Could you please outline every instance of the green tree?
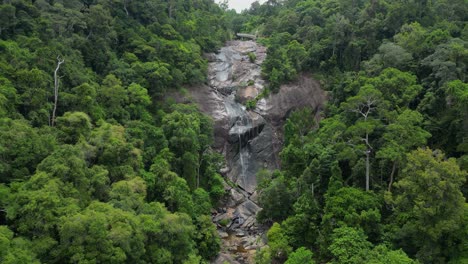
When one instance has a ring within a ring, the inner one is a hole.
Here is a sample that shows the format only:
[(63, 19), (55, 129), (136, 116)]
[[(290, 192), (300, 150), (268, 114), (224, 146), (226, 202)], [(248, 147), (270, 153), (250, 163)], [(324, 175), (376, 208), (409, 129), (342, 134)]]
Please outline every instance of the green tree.
[(454, 158), (445, 160), (444, 155), (438, 151), (418, 149), (408, 154), (406, 163), (402, 171), (400, 180), (395, 185), (395, 190), (391, 203), (394, 207), (393, 222), (400, 228), (394, 235), (406, 251), (416, 255), (421, 260), (425, 262), (444, 262), (450, 259), (451, 255), (447, 248), (456, 248), (457, 243), (463, 243), (459, 236), (463, 224), (464, 206), (465, 200), (460, 190), (461, 186), (466, 179), (467, 172), (460, 170)]
[[(456, 131), (456, 144), (457, 142), (456, 150), (463, 153), (468, 153), (468, 143), (465, 139), (468, 135), (468, 131), (464, 128), (468, 127), (468, 84), (459, 80), (448, 82), (445, 87), (447, 104), (449, 108), (449, 114), (452, 118), (451, 122), (450, 127), (455, 127)], [(456, 113), (450, 115), (450, 110), (454, 111)]]
[(221, 247), (221, 241), (218, 233), (215, 226), (211, 220), (210, 216), (206, 215), (203, 215), (196, 218), (195, 223), (197, 230), (195, 239), (198, 251), (201, 256), (206, 260), (212, 259), (217, 256), (219, 251)]
[(414, 264), (418, 263), (418, 262), (408, 257), (405, 252), (404, 253), (401, 249), (399, 250), (392, 250), (387, 247), (388, 246), (382, 245), (378, 245), (368, 254), (370, 254), (370, 258), (368, 259), (367, 263), (378, 264), (382, 264), (386, 263), (391, 264)]
[(272, 227), (268, 230), (267, 234), (268, 244), (270, 248), (272, 257), (278, 260), (285, 260), (291, 252), (292, 250), (288, 243), (288, 239), (281, 226), (281, 224), (275, 222)]
[(149, 169), (155, 158), (159, 152), (168, 147), (168, 143), (165, 137), (163, 130), (159, 127), (139, 120), (131, 121), (126, 123), (125, 133), (127, 141), (131, 142), (137, 148), (143, 151), (143, 161), (145, 168)]
[(15, 26), (17, 22), (16, 15), (15, 16), (16, 10), (16, 8), (10, 4), (5, 3), (1, 5), (0, 6), (0, 16), (4, 18), (2, 20), (0, 23), (0, 36), (5, 35), (7, 35), (8, 30)]
[(292, 65), (297, 72), (301, 72), (303, 64), (305, 59), (307, 55), (304, 46), (295, 40), (293, 40), (288, 44), (286, 53)]
[(368, 82), (378, 89), (382, 94), (382, 95), (385, 100), (390, 102), (390, 107), (397, 110), (407, 108), (410, 104), (422, 90), (421, 86), (417, 84), (417, 77), (412, 74), (407, 72), (403, 72), (397, 69), (392, 68), (388, 68), (383, 70), (381, 74), (375, 77), (368, 80)]
[(110, 201), (109, 202), (116, 208), (131, 212), (136, 211), (143, 206), (146, 195), (146, 186), (144, 180), (139, 177), (134, 178), (130, 180), (119, 181), (113, 184), (111, 190), (109, 194)]
[(9, 264), (24, 263), (39, 264), (39, 261), (31, 250), (31, 242), (21, 237), (14, 238), (14, 233), (5, 226), (0, 226), (0, 260), (2, 263)]
[(127, 111), (125, 111), (124, 107), (128, 102), (128, 93), (122, 85), (121, 81), (113, 75), (109, 75), (104, 79), (98, 94), (98, 102), (105, 107), (107, 118), (114, 118), (120, 121), (126, 120), (130, 117)]
[(151, 100), (146, 89), (139, 85), (132, 82), (128, 88), (128, 104), (127, 108), (131, 118), (134, 119), (147, 119), (151, 120), (150, 116), (146, 109), (151, 103)]
[(255, 259), (255, 263), (260, 264), (268, 264), (272, 263), (272, 259), (270, 247), (266, 246), (256, 251)]
[(10, 226), (15, 229), (17, 233), (31, 239), (32, 241), (32, 250), (37, 253), (39, 258), (45, 262), (52, 261), (54, 255), (52, 251), (56, 250), (59, 238), (57, 237), (58, 227), (61, 222), (61, 217), (72, 215), (76, 213), (80, 210), (78, 199), (72, 197), (79, 193), (76, 189), (56, 178), (54, 178), (43, 172), (37, 172), (28, 182), (21, 184), (17, 184), (11, 194), (6, 206), (7, 218), (12, 223)]
[(195, 229), (189, 216), (185, 214), (170, 214), (160, 220), (159, 231), (153, 235), (157, 238), (154, 243), (163, 247), (172, 253), (172, 259), (173, 263), (180, 263), (188, 258), (188, 256), (195, 252), (195, 243), (193, 239), (195, 235)]
[(33, 173), (37, 165), (54, 150), (57, 144), (53, 135), (46, 129), (35, 129), (30, 126), (26, 120), (22, 120), (0, 119), (0, 138), (3, 138), (0, 142), (0, 166), (1, 182), (7, 183), (12, 181), (25, 179)]
[(331, 239), (332, 242), (328, 249), (331, 253), (333, 257), (332, 263), (348, 264), (355, 263), (365, 263), (372, 245), (371, 243), (366, 240), (367, 238), (362, 230), (349, 227), (341, 227), (334, 230)]
[(90, 145), (94, 147), (95, 151), (90, 160), (96, 164), (104, 166), (109, 172), (109, 177), (112, 183), (126, 178), (130, 178), (137, 175), (136, 174), (143, 166), (141, 152), (126, 140), (124, 127), (120, 125), (112, 125), (101, 120), (101, 121), (97, 123), (97, 127), (92, 131), (89, 141)]
[(15, 116), (16, 110), (16, 106), (17, 106), (19, 102), (17, 92), (10, 81), (6, 78), (0, 77), (0, 117), (11, 117)]
[(371, 73), (380, 73), (384, 69), (389, 67), (394, 68), (401, 70), (408, 69), (409, 63), (413, 60), (412, 55), (400, 46), (392, 42), (388, 42), (382, 44), (378, 49), (379, 52), (374, 55), (367, 63), (364, 63), (364, 66), (367, 71)]
[(421, 61), (421, 65), (432, 68), (432, 72), (429, 79), (433, 85), (443, 86), (446, 83), (458, 79), (466, 81), (466, 62), (468, 59), (468, 51), (467, 53), (468, 42), (461, 39), (455, 38), (437, 46), (434, 53), (428, 56)]
[(370, 159), (373, 148), (371, 144), (370, 136), (377, 128), (380, 124), (380, 120), (373, 118), (373, 117), (378, 109), (378, 107), (384, 104), (381, 92), (371, 85), (366, 85), (361, 87), (357, 95), (349, 98), (340, 106), (343, 110), (355, 113), (358, 118), (356, 122), (352, 126), (348, 127), (347, 132), (351, 137), (353, 143), (351, 145), (355, 152), (360, 152), (364, 154), (366, 158), (366, 164), (365, 166), (366, 170), (365, 174), (366, 184), (366, 191), (369, 191), (370, 187)]
[(403, 161), (407, 153), (413, 148), (425, 145), (427, 140), (430, 136), (429, 132), (426, 131), (420, 126), (423, 121), (423, 116), (418, 112), (407, 109), (397, 117), (396, 121), (387, 126), (382, 138), (386, 141), (376, 155), (379, 158), (389, 159), (393, 164), (391, 173), (389, 178), (388, 191), (390, 191), (394, 180), (394, 176), (399, 164)]
[(424, 53), (425, 49), (424, 45), (421, 45), (425, 40), (428, 31), (417, 22), (414, 22), (410, 24), (406, 24), (402, 26), (399, 33), (394, 36), (395, 42), (402, 47), (413, 54), (413, 56), (421, 57)]
[(56, 118), (57, 127), (62, 133), (62, 139), (64, 143), (72, 144), (77, 143), (80, 138), (83, 137), (83, 139), (88, 139), (91, 133), (92, 124), (91, 126), (91, 120), (87, 114), (82, 112), (66, 112), (63, 116)]
[(347, 226), (363, 230), (367, 236), (371, 236), (375, 241), (378, 237), (380, 230), (381, 212), (380, 214), (381, 202), (376, 195), (370, 192), (365, 192), (359, 189), (351, 187), (343, 187), (331, 195), (326, 197), (323, 218), (322, 216), (323, 235), (326, 236), (334, 229)]
[[(169, 162), (162, 157), (167, 155), (165, 154), (170, 153), (166, 148), (156, 159), (150, 170), (152, 172), (145, 177), (148, 186), (149, 200), (155, 199), (165, 203), (169, 210), (173, 212), (178, 211), (184, 212), (191, 215), (195, 212), (206, 209), (203, 205), (198, 205), (201, 207), (194, 208), (193, 200), (187, 182), (172, 171), (171, 172)], [(196, 196), (197, 199), (201, 197)]]
[(49, 115), (51, 108), (51, 104), (47, 102), (46, 98), (52, 94), (50, 89), (51, 79), (50, 75), (38, 68), (34, 68), (30, 70), (22, 69), (17, 71), (16, 88), (20, 94), (21, 112), (24, 116), (32, 120), (35, 125), (44, 125), (49, 123)]
[(125, 263), (128, 261), (137, 261), (144, 255), (144, 236), (139, 226), (140, 222), (136, 216), (130, 213), (115, 208), (111, 205), (98, 202), (94, 202), (86, 209), (80, 213), (66, 217), (63, 220), (59, 225), (60, 243), (61, 250), (60, 255), (61, 260), (67, 262), (75, 262), (84, 263), (92, 261), (97, 261), (103, 263)]
[(64, 98), (65, 101), (70, 100), (70, 102), (65, 102), (69, 105), (71, 105), (71, 108), (76, 111), (83, 112), (89, 115), (93, 120), (97, 120), (105, 118), (105, 113), (103, 108), (97, 104), (98, 99), (97, 92), (100, 89), (98, 85), (94, 83), (84, 83), (71, 89), (71, 94)]
[(285, 264), (302, 264), (304, 263), (315, 264), (315, 262), (313, 259), (313, 253), (309, 250), (303, 247), (300, 247), (290, 254)]
[(283, 221), (290, 214), (292, 207), (292, 195), (290, 190), (288, 187), (288, 183), (284, 176), (279, 172), (275, 172), (273, 176), (275, 177), (268, 185), (268, 187), (260, 190), (259, 199), (259, 204), (263, 209), (259, 212), (258, 217), (261, 220)]
[(106, 190), (102, 187), (108, 184), (109, 180), (106, 171), (99, 167), (92, 168), (88, 168), (88, 164), (85, 158), (85, 153), (79, 146), (63, 145), (63, 146), (47, 157), (37, 166), (36, 171), (39, 172), (44, 172), (66, 184), (74, 188), (71, 191), (70, 196), (79, 200), (81, 206), (84, 206), (88, 204), (92, 198), (101, 196), (104, 193), (98, 193)]

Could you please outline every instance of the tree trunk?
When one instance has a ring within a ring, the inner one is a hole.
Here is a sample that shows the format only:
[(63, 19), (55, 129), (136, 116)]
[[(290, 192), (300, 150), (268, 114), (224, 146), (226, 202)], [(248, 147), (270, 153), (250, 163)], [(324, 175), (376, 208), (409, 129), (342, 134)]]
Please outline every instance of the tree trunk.
[(168, 15), (170, 19), (172, 19), (173, 7), (174, 4), (173, 1), (169, 1), (168, 4)]
[[(366, 134), (365, 141), (367, 148), (365, 155), (366, 153), (366, 191), (369, 191), (370, 173), (370, 163), (369, 159), (370, 159), (371, 148), (369, 144), (369, 136), (367, 132)], [(367, 121), (367, 116), (365, 120)]]
[(370, 164), (369, 160), (370, 152), (369, 148), (366, 152), (366, 191), (369, 191), (370, 173)]
[(199, 162), (197, 170), (197, 180), (196, 187), (198, 190), (199, 186), (200, 178), (200, 174), (201, 160), (199, 160)]
[(393, 183), (394, 178), (394, 174), (396, 170), (396, 160), (393, 164), (392, 171), (390, 177), (389, 186), (388, 184), (388, 189), (389, 193), (391, 191), (391, 187)]
[(125, 11), (127, 16), (129, 16), (129, 13), (127, 7), (127, 0), (124, 0), (124, 11)]
[(54, 104), (53, 109), (51, 123), (50, 121), (52, 128), (55, 124), (56, 110), (57, 109), (58, 97), (59, 81), (58, 72), (60, 68), (60, 65), (65, 62), (64, 61), (62, 58), (61, 60), (59, 55), (57, 58), (57, 66), (54, 72)]

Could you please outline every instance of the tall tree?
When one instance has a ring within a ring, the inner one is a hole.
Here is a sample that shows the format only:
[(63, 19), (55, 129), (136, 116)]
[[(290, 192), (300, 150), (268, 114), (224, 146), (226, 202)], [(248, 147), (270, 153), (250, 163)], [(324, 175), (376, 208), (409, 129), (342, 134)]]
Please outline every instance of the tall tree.
[(358, 117), (357, 121), (347, 129), (352, 138), (350, 144), (358, 151), (362, 151), (366, 158), (366, 164), (365, 166), (366, 170), (365, 175), (366, 183), (365, 188), (368, 192), (370, 188), (370, 157), (373, 150), (369, 136), (374, 132), (380, 122), (378, 119), (374, 119), (373, 116), (377, 111), (377, 107), (383, 103), (382, 93), (373, 86), (371, 85), (366, 85), (361, 87), (357, 95), (349, 98), (346, 102), (342, 104), (341, 108), (348, 111), (355, 113)]
[(387, 159), (392, 162), (392, 168), (389, 179), (388, 187), (388, 191), (390, 191), (394, 180), (394, 176), (399, 165), (403, 162), (407, 152), (416, 147), (422, 147), (430, 136), (429, 132), (426, 131), (420, 126), (423, 120), (423, 116), (418, 112), (406, 109), (401, 115), (399, 115), (396, 121), (387, 126), (385, 131), (382, 137), (385, 141), (382, 147), (377, 153), (376, 157)]
[(460, 190), (461, 185), (466, 181), (467, 171), (461, 171), (454, 158), (446, 160), (443, 153), (426, 149), (418, 149), (407, 155), (407, 162), (402, 171), (400, 180), (395, 185), (395, 189), (391, 203), (394, 207), (393, 219), (398, 228), (395, 232), (395, 237), (407, 252), (414, 254), (422, 261), (439, 263), (449, 261), (452, 255), (457, 253), (458, 244), (463, 242), (463, 236), (465, 205), (465, 200)]
[(58, 76), (58, 72), (60, 69), (61, 63), (62, 65), (65, 61), (65, 60), (60, 58), (60, 56), (58, 56), (57, 59), (57, 64), (56, 68), (54, 72), (54, 103), (50, 125), (53, 126), (55, 125), (55, 119), (58, 101), (59, 91), (59, 84), (60, 77)]

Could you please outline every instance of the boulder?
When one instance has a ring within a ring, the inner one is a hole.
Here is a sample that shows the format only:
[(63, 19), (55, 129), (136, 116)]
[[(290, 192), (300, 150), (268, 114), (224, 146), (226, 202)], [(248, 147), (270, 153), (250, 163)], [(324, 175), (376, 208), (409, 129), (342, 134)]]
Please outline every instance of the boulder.
[(246, 200), (246, 197), (240, 192), (234, 188), (233, 188), (229, 190), (229, 197), (226, 206), (230, 207), (234, 207), (242, 203)]
[(236, 94), (236, 100), (242, 104), (246, 104), (247, 101), (255, 99), (258, 95), (259, 95), (260, 91), (255, 85), (250, 85), (250, 86), (239, 88)]
[(233, 215), (236, 216), (241, 217), (245, 220), (252, 216), (255, 216), (257, 212), (261, 209), (258, 205), (249, 200), (247, 200), (236, 208)]
[(228, 254), (224, 253), (220, 253), (217, 257), (214, 262), (211, 263), (216, 264), (227, 264), (225, 263), (234, 264), (241, 264), (238, 261), (234, 260), (234, 258)]
[(229, 237), (229, 234), (226, 232), (218, 230), (218, 233), (221, 238), (224, 239)]

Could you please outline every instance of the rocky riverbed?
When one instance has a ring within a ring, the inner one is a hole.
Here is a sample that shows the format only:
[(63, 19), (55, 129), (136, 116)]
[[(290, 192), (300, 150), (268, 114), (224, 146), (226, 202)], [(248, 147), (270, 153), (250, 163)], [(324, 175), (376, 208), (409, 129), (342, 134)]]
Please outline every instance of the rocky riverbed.
[[(255, 108), (248, 110), (245, 105), (250, 100), (254, 99), (261, 94), (266, 84), (261, 75), (261, 65), (266, 57), (266, 48), (253, 41), (229, 41), (217, 54), (205, 54), (209, 61), (208, 84), (190, 88), (191, 99), (197, 103), (202, 111), (211, 116), (214, 121), (215, 144), (214, 148), (225, 156), (226, 166), (220, 171), (226, 181), (225, 188), (227, 195), (220, 203), (220, 207), (213, 211), (213, 222), (217, 225), (220, 236), (223, 242), (222, 251), (214, 263), (253, 263), (253, 258), (256, 250), (266, 244), (265, 227), (256, 222), (256, 215), (261, 209), (257, 202), (257, 188), (256, 173), (261, 169), (273, 170), (280, 167), (278, 156), (282, 146), (282, 134), (284, 122), (291, 111), (299, 108), (310, 107), (319, 112), (326, 97), (318, 82), (307, 76), (300, 76), (297, 82), (282, 86), (279, 92), (258, 100)], [(249, 59), (249, 54), (255, 54), (255, 60)]]

